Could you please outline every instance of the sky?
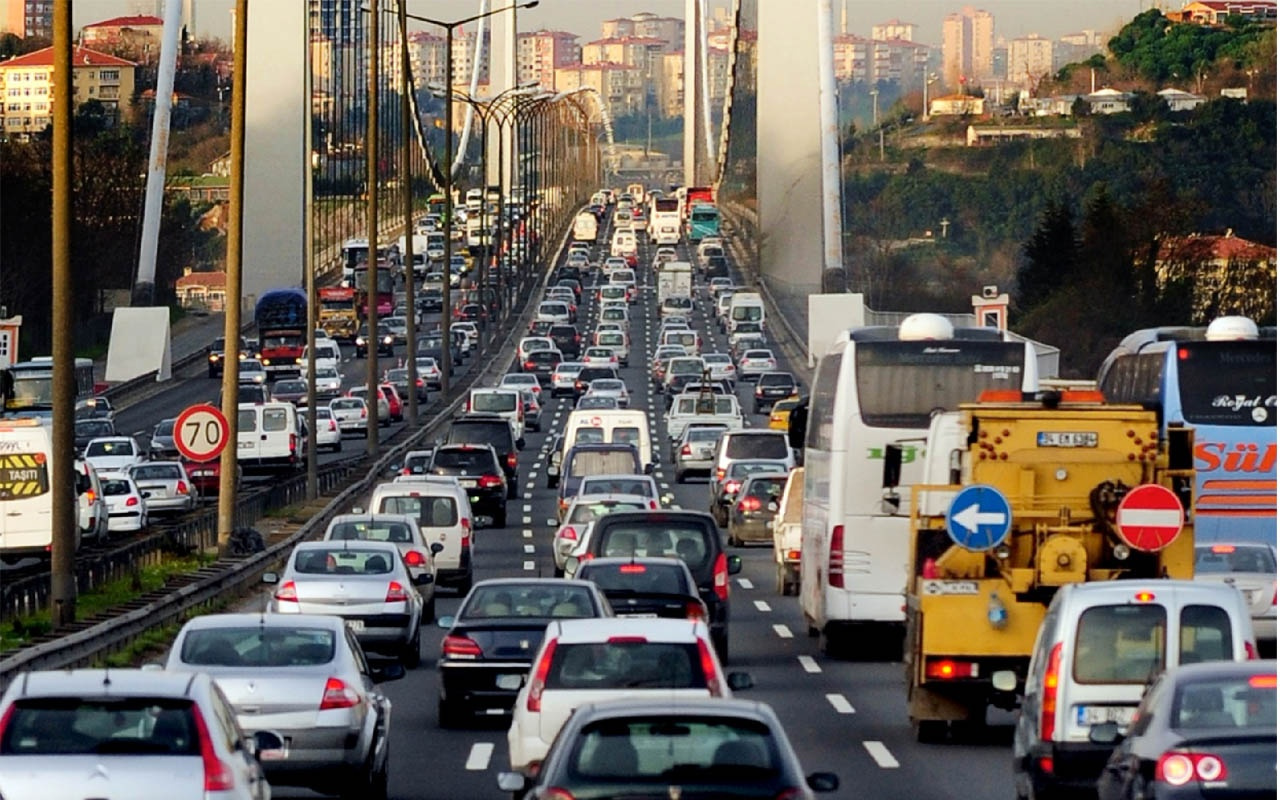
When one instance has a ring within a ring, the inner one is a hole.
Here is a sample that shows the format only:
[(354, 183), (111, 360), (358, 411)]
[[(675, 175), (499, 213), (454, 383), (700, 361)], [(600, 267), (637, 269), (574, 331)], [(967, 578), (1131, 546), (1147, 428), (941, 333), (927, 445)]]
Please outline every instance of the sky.
[[(1013, 38), (1034, 33), (1053, 38), (1084, 29), (1113, 32), (1139, 12), (1151, 7), (1153, 0), (975, 0), (912, 0), (908, 3), (888, 4), (880, 0), (844, 0), (848, 8), (848, 32), (869, 37), (872, 25), (895, 17), (919, 25), (917, 40), (937, 46), (941, 43), (942, 19), (969, 4), (994, 14), (997, 37)], [(543, 28), (565, 30), (578, 34), (584, 43), (598, 37), (602, 20), (647, 11), (664, 16), (684, 17), (685, 0), (541, 0), (538, 7), (521, 12), (520, 30)], [(76, 0), (72, 18), (77, 29), (84, 24), (128, 13), (156, 13), (157, 0)], [(234, 0), (195, 0), (197, 35), (230, 39), (230, 12)], [(477, 13), (480, 0), (408, 0), (410, 12), (442, 19), (460, 19)], [(761, 3), (783, 3), (802, 8), (807, 0), (757, 0)], [(729, 0), (708, 0), (714, 6), (730, 6)], [(490, 8), (506, 5), (508, 0), (491, 0)], [(254, 2), (302, 2), (306, 0), (254, 0)], [(1180, 7), (1180, 0), (1165, 0), (1165, 6)], [(838, 16), (842, 0), (832, 0)]]

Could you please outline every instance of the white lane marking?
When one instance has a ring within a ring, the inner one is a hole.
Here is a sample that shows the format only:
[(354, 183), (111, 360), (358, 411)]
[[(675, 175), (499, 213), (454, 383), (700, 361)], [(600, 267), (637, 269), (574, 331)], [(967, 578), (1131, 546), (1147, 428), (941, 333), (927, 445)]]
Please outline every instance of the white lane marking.
[(750, 589), (754, 588), (752, 582), (747, 578), (743, 577), (738, 579), (738, 582), (741, 588), (746, 589)]
[(786, 639), (793, 638), (794, 635), (790, 629), (784, 624), (773, 624), (773, 629), (780, 639), (781, 638)]
[(659, 485), (661, 489), (666, 490), (670, 489), (670, 485), (669, 484), (665, 482), (661, 482)]
[(523, 509), (524, 513), (528, 513), (532, 511), (532, 505), (530, 504), (524, 504)]
[(818, 673), (822, 672), (820, 665), (811, 656), (805, 655), (801, 655), (796, 658), (806, 673)]
[[(536, 482), (531, 480), (526, 483), (526, 489), (531, 490), (536, 489)], [(524, 499), (529, 500), (531, 499), (531, 493), (526, 492)]]
[(535, 561), (525, 561), (523, 564), (523, 569), (527, 571), (531, 571), (535, 569)]
[(523, 516), (522, 519), (522, 524), (528, 525), (532, 523), (532, 516)]
[(828, 693), (825, 696), (828, 701), (839, 714), (852, 714), (856, 712), (847, 699), (841, 693)]
[(771, 610), (769, 603), (763, 600), (755, 600), (754, 604), (757, 610), (763, 612), (770, 612)]
[(899, 768), (899, 763), (893, 756), (885, 745), (879, 741), (864, 741), (863, 746), (881, 768), (890, 769)]
[(533, 554), (535, 550), (534, 544), (525, 544), (524, 547), (524, 554)]
[(530, 529), (523, 529), (522, 532), (522, 538), (533, 538), (533, 531)]
[(487, 770), (495, 747), (494, 743), (478, 742), (473, 744), (465, 764), (465, 769), (469, 771), (482, 771)]

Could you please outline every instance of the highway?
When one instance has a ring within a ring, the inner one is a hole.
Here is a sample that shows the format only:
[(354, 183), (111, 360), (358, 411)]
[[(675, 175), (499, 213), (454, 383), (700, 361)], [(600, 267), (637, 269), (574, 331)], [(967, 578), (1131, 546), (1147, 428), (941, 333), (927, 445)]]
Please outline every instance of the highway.
[[(733, 579), (731, 598), (731, 669), (751, 672), (756, 686), (738, 695), (767, 702), (777, 710), (807, 772), (830, 770), (840, 775), (841, 789), (827, 797), (923, 800), (962, 797), (1012, 797), (1011, 756), (1012, 717), (992, 717), (994, 725), (966, 742), (931, 746), (916, 744), (906, 717), (902, 664), (895, 662), (830, 659), (820, 653), (817, 639), (809, 638), (796, 598), (776, 595), (770, 547), (738, 548), (745, 566)], [(403, 680), (383, 686), (393, 703), (390, 782), (392, 797), (407, 800), (508, 797), (495, 785), (497, 772), (507, 769), (506, 720), (494, 718), (467, 730), (441, 730), (436, 721), (437, 676), (434, 664), (444, 632), (434, 625), (423, 633), (423, 663)], [(572, 408), (572, 399), (556, 399), (545, 405), (543, 433), (528, 432), (520, 460), (521, 499), (512, 509), (507, 529), (478, 531), (475, 546), (478, 579), (507, 576), (552, 576), (551, 538), (554, 532), (555, 492), (545, 488), (545, 448)], [(662, 398), (649, 396), (647, 368), (658, 325), (649, 267), (654, 248), (642, 240), (638, 276), (647, 285), (632, 313), (632, 360), (621, 372), (633, 392), (632, 406), (648, 410), (656, 444), (665, 441)], [(674, 494), (673, 505), (704, 510), (708, 502), (705, 479), (676, 484), (665, 457), (655, 474), (662, 490)], [(215, 382), (195, 377), (151, 413), (175, 413), (187, 402), (216, 395)], [(729, 351), (708, 304), (701, 301), (694, 322), (704, 339), (704, 352)], [(441, 616), (455, 613), (460, 597), (442, 590), (436, 607)], [(586, 290), (578, 324), (585, 334), (593, 328)], [(306, 790), (279, 787), (275, 797), (318, 797)], [(739, 384), (740, 401), (747, 399), (751, 384)], [(767, 425), (766, 415), (752, 415), (753, 426)], [(695, 295), (705, 300), (705, 284), (695, 287)], [(344, 373), (364, 367), (345, 362)], [(693, 261), (682, 243), (681, 259)], [(607, 245), (599, 245), (596, 255), (607, 255)]]

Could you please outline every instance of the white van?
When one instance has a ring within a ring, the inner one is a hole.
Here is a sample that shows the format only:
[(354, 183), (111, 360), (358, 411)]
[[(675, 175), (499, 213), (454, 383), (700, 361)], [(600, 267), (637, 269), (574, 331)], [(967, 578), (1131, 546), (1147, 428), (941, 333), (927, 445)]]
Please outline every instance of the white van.
[(620, 365), (624, 367), (629, 366), (629, 335), (620, 331), (597, 331), (594, 336), (596, 346), (607, 347), (612, 349)]
[(659, 346), (674, 345), (682, 347), (688, 357), (695, 357), (700, 355), (701, 338), (695, 331), (686, 329), (666, 330), (660, 336)]
[(776, 574), (776, 592), (781, 595), (795, 595), (799, 593), (799, 576), (802, 538), (804, 467), (797, 467), (791, 470), (779, 501), (778, 509), (772, 523), (774, 558)]
[(735, 331), (738, 324), (744, 322), (759, 322), (764, 328), (765, 314), (763, 299), (760, 294), (751, 292), (739, 292), (732, 295), (726, 320), (726, 332), (731, 334)]
[(444, 548), (434, 556), (437, 583), (457, 587), (465, 594), (471, 587), (474, 577), (472, 557), (472, 536), (474, 521), (469, 500), (455, 477), (416, 475), (398, 476), (393, 482), (377, 485), (370, 496), (369, 513), (403, 514), (416, 518), (427, 546), (438, 541)]
[[(25, 556), (48, 556), (52, 543), (52, 511), (51, 484), (53, 457), (50, 429), (42, 426), (39, 418), (0, 419), (0, 556), (9, 561)], [(76, 525), (78, 550), (81, 525)]]
[(1148, 685), (1160, 672), (1178, 665), (1208, 661), (1240, 661), (1257, 657), (1249, 611), (1242, 593), (1230, 585), (1185, 580), (1131, 579), (1072, 584), (1060, 588), (1047, 608), (1029, 664), (1022, 707), (1015, 730), (1014, 755), (1015, 786), (1018, 797), (1039, 797), (1066, 789), (1092, 790), (1114, 748), (1114, 742), (1090, 741), (1092, 727), (1112, 722), (1121, 733), (1130, 722)]
[(257, 404), (240, 403), (238, 414), (237, 458), (245, 472), (293, 472), (305, 466), (305, 452), (302, 423), (295, 406), (288, 402), (268, 402)]
[(505, 418), (511, 426), (513, 437), (519, 445), (524, 439), (525, 422), (524, 407), (519, 390), (512, 388), (479, 388), (470, 390), (465, 410), (469, 413), (494, 414)]
[(566, 420), (561, 451), (563, 457), (575, 444), (596, 443), (632, 443), (638, 447), (642, 468), (647, 471), (655, 465), (649, 425), (645, 412), (639, 409), (585, 409), (572, 411)]
[(313, 365), (309, 350), (304, 348), (301, 360), (304, 376), (313, 368), (325, 369), (329, 368), (341, 370), (341, 352), (336, 342), (332, 340), (321, 341), (317, 340), (315, 349), (316, 355)]
[(630, 264), (637, 257), (637, 241), (634, 233), (629, 230), (619, 230), (615, 232), (611, 241), (610, 256), (627, 258)]

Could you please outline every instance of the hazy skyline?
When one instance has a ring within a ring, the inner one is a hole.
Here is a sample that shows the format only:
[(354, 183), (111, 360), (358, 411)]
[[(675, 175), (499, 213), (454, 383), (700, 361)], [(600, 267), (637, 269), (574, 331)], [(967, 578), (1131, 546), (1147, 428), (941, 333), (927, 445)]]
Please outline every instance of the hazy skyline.
[[(1085, 28), (1110, 33), (1144, 9), (1152, 7), (1152, 0), (1076, 0), (1072, 4), (1032, 0), (989, 0), (967, 3), (962, 0), (914, 0), (906, 7), (866, 0), (846, 0), (849, 33), (868, 37), (873, 25), (897, 18), (917, 25), (918, 41), (940, 47), (943, 18), (969, 5), (989, 11), (995, 16), (997, 37), (1014, 38), (1035, 33), (1054, 39)], [(583, 43), (598, 38), (602, 20), (647, 11), (664, 16), (684, 17), (685, 0), (541, 0), (538, 7), (520, 12), (520, 30), (552, 29), (567, 30), (580, 36)], [(74, 5), (74, 23), (77, 29), (86, 24), (129, 13), (153, 13), (164, 4), (155, 0), (82, 0)], [(229, 39), (231, 0), (196, 0), (196, 35)], [(477, 13), (479, 0), (409, 0), (409, 12), (451, 21)], [(799, 0), (757, 0), (761, 3), (784, 2), (803, 7)], [(710, 0), (711, 6), (730, 7), (730, 0)], [(841, 0), (832, 0), (836, 8), (838, 32)], [(508, 0), (491, 0), (489, 8), (507, 4)], [(306, 0), (269, 0), (273, 2), (302, 2)]]

